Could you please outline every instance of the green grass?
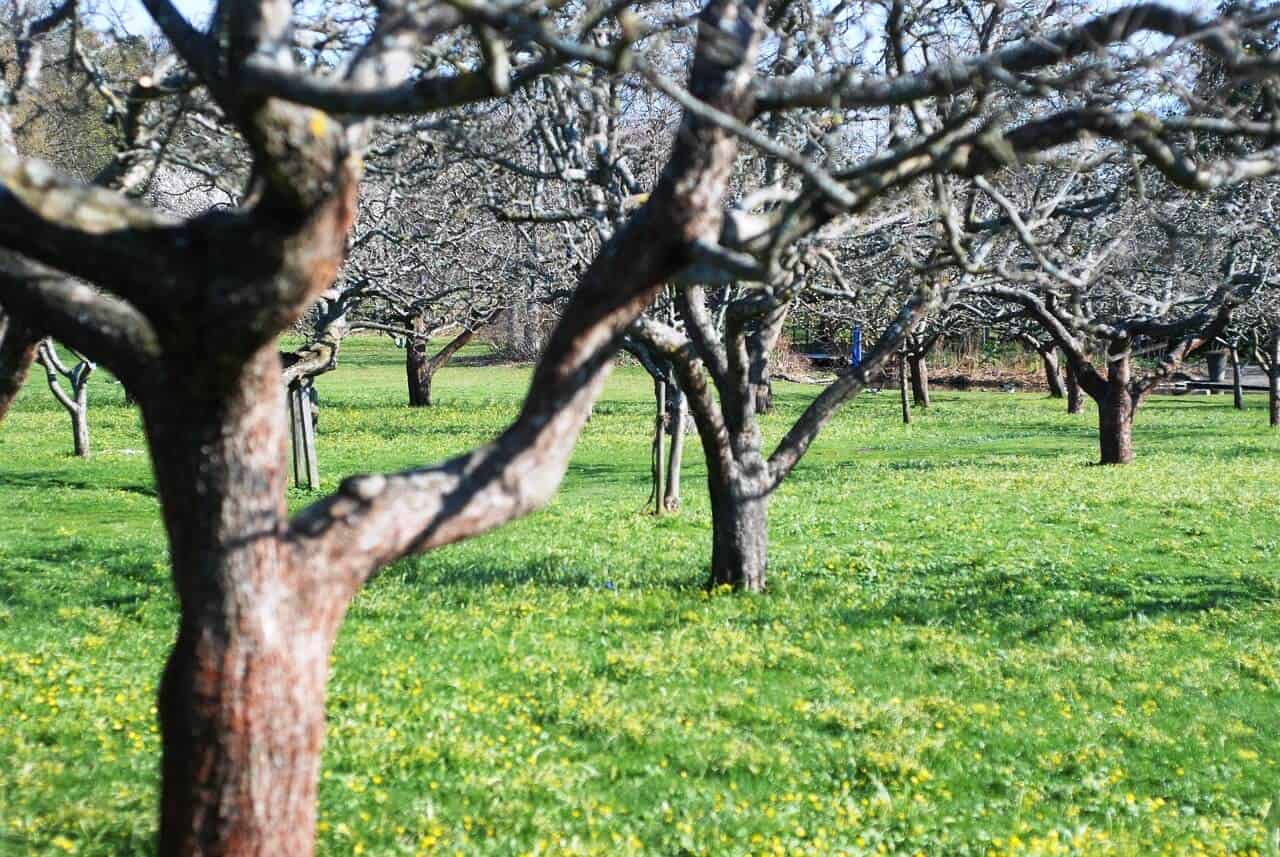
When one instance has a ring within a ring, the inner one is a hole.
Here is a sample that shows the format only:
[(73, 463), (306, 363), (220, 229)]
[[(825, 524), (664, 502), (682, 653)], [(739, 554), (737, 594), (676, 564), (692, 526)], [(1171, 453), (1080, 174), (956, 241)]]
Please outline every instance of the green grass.
[[(700, 452), (691, 438), (683, 514), (659, 520), (645, 514), (651, 387), (637, 370), (614, 375), (551, 508), (488, 536), (389, 568), (356, 600), (335, 652), (320, 803), (322, 853), (876, 854), (1272, 854), (1280, 820), (1280, 487), (1280, 435), (1267, 430), (1262, 399), (1235, 413), (1228, 397), (1153, 399), (1138, 416), (1133, 466), (1097, 468), (1093, 413), (1074, 418), (1038, 395), (935, 393), (935, 408), (902, 427), (891, 394), (859, 397), (826, 432), (772, 504), (771, 593), (760, 598), (702, 592), (710, 541)], [(0, 819), (0, 854), (149, 854), (154, 830), (158, 749), (152, 698), (175, 621), (162, 538), (138, 419), (104, 378), (94, 385), (95, 460), (72, 460), (67, 420), (43, 388), (32, 383), (0, 432)], [(347, 473), (433, 461), (492, 436), (515, 412), (529, 372), (508, 367), (448, 367), (437, 379), (438, 408), (405, 408), (400, 354), (382, 339), (350, 342), (341, 369), (321, 381), (320, 457), (327, 488)], [(776, 437), (815, 390), (782, 385), (767, 431)]]

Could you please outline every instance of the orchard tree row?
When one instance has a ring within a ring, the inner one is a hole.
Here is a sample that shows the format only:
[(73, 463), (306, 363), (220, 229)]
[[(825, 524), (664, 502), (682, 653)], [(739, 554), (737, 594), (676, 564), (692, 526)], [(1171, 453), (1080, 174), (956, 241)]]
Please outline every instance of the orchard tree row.
[[(616, 354), (625, 347), (653, 374), (661, 399), (690, 414), (707, 462), (713, 524), (711, 583), (765, 590), (769, 501), (834, 415), (892, 360), (915, 369), (921, 397), (927, 352), (962, 317), (1027, 340), (1097, 404), (1102, 462), (1129, 461), (1135, 412), (1192, 354), (1224, 339), (1276, 363), (1273, 176), (1280, 167), (1274, 11), (1237, 4), (1200, 14), (1160, 4), (1124, 4), (1098, 15), (1088, 3), (925, 0), (494, 3), (465, 0), (294, 5), (290, 0), (218, 0), (205, 20), (190, 21), (168, 0), (143, 0), (158, 36), (140, 40), (76, 2), (14, 2), (0, 27), (0, 416), (36, 359), (74, 417), (93, 366), (108, 368), (140, 409), (157, 485), (181, 617), (157, 704), (164, 747), (159, 851), (165, 855), (312, 854), (329, 653), (349, 602), (387, 564), (489, 531), (538, 508), (553, 494)], [(454, 459), (397, 472), (356, 476), (292, 516), (286, 509), (287, 396), (340, 362), (343, 337), (363, 327), (403, 341), (412, 403), (429, 404), (434, 371), (503, 312), (509, 349), (538, 356), (523, 409), (501, 436)], [(820, 312), (874, 329), (864, 361), (826, 385), (773, 446), (765, 446), (758, 415), (771, 409), (771, 361), (789, 316)], [(280, 336), (302, 326), (305, 344), (282, 352)], [(426, 343), (440, 333), (450, 342), (434, 355)]]

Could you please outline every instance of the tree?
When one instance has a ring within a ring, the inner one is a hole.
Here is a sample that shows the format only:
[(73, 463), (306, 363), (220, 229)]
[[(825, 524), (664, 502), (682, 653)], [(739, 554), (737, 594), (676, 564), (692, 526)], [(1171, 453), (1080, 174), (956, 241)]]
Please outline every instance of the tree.
[[(47, 383), (52, 394), (69, 415), (72, 426), (74, 455), (84, 458), (90, 457), (90, 436), (88, 422), (88, 381), (96, 366), (92, 361), (83, 355), (73, 352), (77, 360), (70, 368), (62, 362), (51, 339), (44, 339), (39, 343), (36, 359), (46, 372)], [(70, 389), (66, 391), (62, 385), (64, 379)]]
[[(1224, 261), (1216, 256), (1218, 241), (1193, 242), (1190, 226), (1163, 212), (1170, 239), (1177, 238), (1181, 253), (1172, 247), (1130, 243), (1133, 237), (1156, 226), (1143, 220), (1152, 203), (1140, 192), (1129, 200), (1110, 194), (1105, 207), (1094, 209), (1084, 224), (1076, 217), (1075, 201), (1068, 199), (1078, 178), (1068, 173), (1055, 193), (1042, 195), (1044, 200), (1021, 211), (1012, 198), (982, 178), (975, 182), (986, 197), (1006, 215), (1018, 240), (1000, 264), (984, 267), (1004, 282), (985, 286), (980, 294), (1014, 304), (1026, 318), (1038, 324), (1067, 358), (1079, 387), (1098, 405), (1101, 464), (1123, 464), (1132, 460), (1132, 424), (1136, 411), (1157, 386), (1171, 376), (1189, 356), (1218, 338), (1226, 329), (1233, 309), (1266, 279), (1259, 271), (1240, 271), (1232, 261), (1227, 270), (1212, 271)], [(1135, 351), (1145, 346), (1159, 357), (1151, 371), (1136, 371)], [(1097, 341), (1104, 351), (1102, 368), (1094, 364), (1085, 343)], [(1220, 230), (1208, 233), (1216, 240)]]
[[(222, 0), (207, 33), (194, 29), (167, 0), (143, 1), (186, 67), (190, 85), (207, 93), (253, 165), (240, 207), (186, 218), (159, 212), (103, 187), (89, 187), (6, 150), (0, 156), (0, 245), (19, 257), (5, 260), (0, 299), (7, 314), (30, 322), (113, 371), (138, 400), (158, 488), (180, 613), (177, 638), (162, 679), (158, 706), (163, 746), (159, 849), (162, 854), (311, 854), (328, 659), (347, 605), (367, 579), (391, 562), (488, 531), (541, 506), (554, 490), (623, 335), (664, 287), (705, 269), (731, 271), (740, 282), (775, 283), (797, 243), (839, 218), (860, 215), (886, 195), (934, 174), (982, 175), (1044, 150), (1098, 134), (1139, 147), (1172, 145), (1124, 112), (1078, 108), (998, 127), (965, 105), (941, 128), (838, 171), (763, 137), (749, 124), (762, 112), (841, 106), (850, 109), (975, 93), (1012, 76), (1079, 58), (1143, 30), (1210, 39), (1231, 58), (1238, 52), (1223, 30), (1184, 14), (1141, 6), (965, 59), (875, 80), (838, 72), (757, 81), (753, 73), (767, 22), (759, 0), (712, 0), (700, 11), (686, 85), (677, 83), (635, 46), (651, 33), (684, 25), (655, 11), (648, 25), (618, 7), (378, 6), (367, 33), (331, 70), (304, 69), (296, 62), (289, 0)], [(285, 504), (285, 415), (278, 337), (331, 288), (345, 256), (371, 131), (361, 118), (344, 124), (334, 116), (429, 112), (511, 93), (566, 64), (630, 70), (681, 106), (682, 120), (651, 192), (594, 253), (546, 344), (519, 416), (496, 440), (439, 465), (345, 479), (339, 489), (290, 518)], [(725, 216), (740, 139), (794, 168), (798, 184), (764, 218), (765, 231), (739, 228), (762, 218)], [(837, 405), (866, 380), (855, 372), (820, 395), (763, 473), (731, 460), (736, 484), (768, 490), (794, 465)], [(757, 588), (763, 585), (763, 512), (754, 495), (734, 495), (734, 542), (718, 574)], [(1253, 155), (1227, 175), (1240, 179), (1276, 169), (1270, 155)], [(452, 61), (433, 68), (415, 66), (418, 47), (428, 42)], [(1202, 167), (1178, 162), (1167, 169), (1194, 182)], [(750, 396), (726, 399), (735, 418)], [(596, 32), (605, 20), (616, 26), (616, 37)], [(904, 308), (905, 327), (925, 305)]]
[[(0, 160), (0, 243), (18, 250), (42, 276), (7, 276), (0, 297), (8, 313), (41, 320), (56, 337), (109, 366), (137, 397), (152, 454), (182, 614), (178, 638), (163, 678), (159, 706), (164, 748), (159, 851), (166, 854), (310, 854), (328, 653), (346, 605), (362, 583), (388, 562), (491, 529), (540, 505), (553, 491), (623, 330), (665, 282), (687, 263), (691, 244), (717, 243), (725, 180), (736, 153), (733, 134), (690, 112), (650, 201), (605, 245), (585, 274), (538, 366), (522, 413), (499, 439), (441, 466), (347, 480), (339, 491), (289, 520), (286, 516), (280, 357), (274, 340), (328, 287), (341, 263), (355, 210), (363, 126), (344, 127), (320, 110), (424, 110), (505, 93), (588, 48), (543, 28), (552, 24), (492, 9), (481, 32), (486, 56), (472, 71), (406, 80), (411, 65), (404, 51), (428, 26), (467, 31), (458, 12), (437, 9), (428, 23), (393, 14), (381, 17), (367, 48), (338, 76), (318, 76), (290, 67), (288, 2), (224, 2), (210, 36), (192, 29), (165, 0), (148, 0), (148, 9), (242, 135), (256, 165), (243, 209), (185, 220), (157, 213), (104, 190), (90, 189), (7, 153)], [(749, 106), (750, 67), (760, 38), (750, 6), (714, 1), (701, 16), (706, 38), (729, 36), (733, 51), (702, 51), (691, 70), (690, 95), (722, 115), (743, 115)], [(513, 30), (542, 44), (536, 60), (509, 66), (499, 32)], [(52, 266), (96, 281), (101, 291), (46, 272)], [(587, 16), (565, 32), (589, 34), (595, 23)]]

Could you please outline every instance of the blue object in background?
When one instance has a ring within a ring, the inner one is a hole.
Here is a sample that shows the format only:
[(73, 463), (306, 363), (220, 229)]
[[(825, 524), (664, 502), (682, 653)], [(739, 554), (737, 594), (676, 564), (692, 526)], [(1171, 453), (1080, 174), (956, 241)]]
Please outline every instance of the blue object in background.
[(860, 326), (854, 326), (852, 330), (850, 350), (850, 367), (855, 368), (859, 366), (862, 361), (862, 331)]

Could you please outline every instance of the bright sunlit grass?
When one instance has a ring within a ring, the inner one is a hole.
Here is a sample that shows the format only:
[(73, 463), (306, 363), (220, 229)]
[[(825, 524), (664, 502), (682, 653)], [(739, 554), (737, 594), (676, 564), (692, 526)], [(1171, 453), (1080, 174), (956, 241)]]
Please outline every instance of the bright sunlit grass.
[[(335, 653), (320, 805), (320, 854), (418, 854), (1272, 854), (1280, 813), (1280, 434), (1267, 430), (1261, 397), (1237, 414), (1226, 397), (1156, 398), (1138, 415), (1133, 466), (1097, 468), (1093, 410), (1075, 418), (1039, 395), (935, 393), (935, 407), (904, 428), (889, 393), (857, 399), (824, 435), (772, 504), (771, 592), (763, 598), (703, 592), (710, 541), (700, 451), (691, 435), (681, 516), (647, 516), (650, 384), (638, 370), (617, 373), (587, 428), (562, 491), (549, 509), (492, 535), (389, 568), (357, 599)], [(31, 383), (0, 433), (0, 855), (151, 853), (159, 750), (152, 700), (176, 617), (147, 458), (136, 415), (105, 378), (93, 387), (94, 461), (71, 459), (69, 425), (45, 389)], [(528, 370), (490, 366), (449, 367), (437, 379), (438, 408), (406, 408), (399, 352), (382, 339), (355, 339), (321, 387), (320, 455), (327, 488), (346, 474), (434, 461), (491, 437), (516, 413)], [(766, 430), (775, 438), (816, 390), (784, 384)]]

